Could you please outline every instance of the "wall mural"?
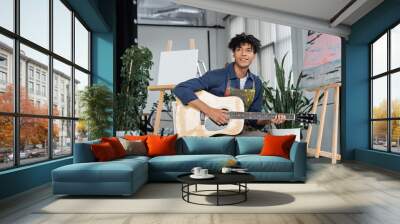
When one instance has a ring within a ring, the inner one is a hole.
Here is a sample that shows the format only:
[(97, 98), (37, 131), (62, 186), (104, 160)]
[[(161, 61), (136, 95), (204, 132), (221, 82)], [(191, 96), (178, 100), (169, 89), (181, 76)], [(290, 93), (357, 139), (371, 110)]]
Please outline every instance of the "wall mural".
[(333, 83), (341, 83), (341, 38), (336, 36), (314, 32), (315, 31), (309, 31), (306, 40), (308, 41), (305, 44), (304, 58), (302, 88), (309, 89), (318, 87)]

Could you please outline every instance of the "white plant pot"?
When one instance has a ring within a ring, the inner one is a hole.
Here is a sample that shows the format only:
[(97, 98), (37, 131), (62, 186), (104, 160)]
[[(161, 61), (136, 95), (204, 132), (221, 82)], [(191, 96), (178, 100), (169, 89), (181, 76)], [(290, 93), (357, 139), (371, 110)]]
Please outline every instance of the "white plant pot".
[(271, 129), (271, 134), (274, 135), (278, 136), (287, 135), (293, 134), (297, 136), (296, 137), (295, 141), (299, 141), (301, 140), (300, 137), (301, 128), (293, 128), (289, 129)]
[(134, 131), (130, 130), (131, 131), (116, 131), (116, 137), (118, 137), (122, 138), (126, 135), (136, 135), (136, 136), (140, 135), (140, 131), (138, 130)]

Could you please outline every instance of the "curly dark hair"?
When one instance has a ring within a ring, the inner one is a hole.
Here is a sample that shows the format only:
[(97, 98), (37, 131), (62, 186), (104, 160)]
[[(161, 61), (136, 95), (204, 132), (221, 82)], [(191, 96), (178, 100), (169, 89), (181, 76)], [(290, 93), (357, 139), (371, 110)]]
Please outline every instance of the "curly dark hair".
[(247, 34), (243, 32), (243, 33), (237, 35), (231, 39), (228, 45), (228, 46), (233, 52), (242, 45), (242, 44), (247, 43), (251, 45), (253, 49), (254, 54), (255, 53), (259, 52), (261, 45), (260, 40), (259, 40), (252, 35), (251, 34)]

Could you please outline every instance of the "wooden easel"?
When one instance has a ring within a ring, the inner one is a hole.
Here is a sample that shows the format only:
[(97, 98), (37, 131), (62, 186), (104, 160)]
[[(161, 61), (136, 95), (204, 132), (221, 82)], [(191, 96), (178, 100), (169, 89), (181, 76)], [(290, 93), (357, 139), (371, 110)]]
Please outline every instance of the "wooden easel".
[[(171, 84), (167, 85), (154, 85), (148, 86), (148, 90), (151, 91), (160, 91), (158, 103), (156, 113), (154, 128), (154, 130), (153, 134), (156, 135), (158, 134), (160, 127), (161, 115), (164, 103), (164, 99), (165, 91), (170, 90), (172, 90), (175, 86), (174, 84)], [(165, 49), (165, 51), (171, 51), (172, 49), (172, 44), (173, 44), (172, 40), (168, 40)], [(189, 39), (189, 48), (191, 49), (195, 49), (195, 40), (193, 39)]]
[[(317, 113), (318, 101), (321, 92), (323, 92), (323, 99), (318, 132), (316, 148), (309, 148), (309, 144), (311, 139), (312, 129), (312, 125), (309, 125), (307, 132), (306, 140), (308, 149), (307, 150), (308, 153), (314, 153), (315, 158), (319, 158), (319, 156), (327, 157), (332, 159), (332, 164), (336, 164), (337, 160), (341, 160), (340, 154), (338, 154), (337, 143), (338, 135), (339, 113), (339, 99), (340, 89), (341, 83), (333, 83), (335, 84), (330, 84), (326, 86), (320, 87), (311, 91), (315, 91), (313, 105), (311, 113)], [(335, 89), (334, 94), (334, 99), (333, 103), (334, 107), (333, 116), (334, 116), (333, 120), (332, 137), (331, 148), (331, 152), (325, 150), (321, 150), (322, 139), (323, 135), (325, 120), (326, 111), (328, 99), (328, 89)]]

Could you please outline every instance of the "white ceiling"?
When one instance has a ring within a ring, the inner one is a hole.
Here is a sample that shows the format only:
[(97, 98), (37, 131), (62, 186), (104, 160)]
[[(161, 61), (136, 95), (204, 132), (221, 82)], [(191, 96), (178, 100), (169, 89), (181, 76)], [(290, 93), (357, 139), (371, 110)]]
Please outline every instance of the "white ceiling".
[[(269, 22), (312, 30), (320, 32), (335, 34), (340, 36), (347, 37), (350, 33), (350, 26), (378, 5), (384, 0), (174, 0), (180, 4), (184, 4), (200, 8), (222, 12), (229, 14), (240, 16), (257, 18)], [(333, 20), (338, 13), (350, 3), (352, 4), (334, 22)]]
[(265, 8), (273, 9), (294, 14), (315, 18), (321, 19), (329, 21), (332, 17), (350, 2), (352, 0), (250, 0), (246, 1), (240, 0), (224, 0), (228, 2), (233, 2), (255, 6)]

